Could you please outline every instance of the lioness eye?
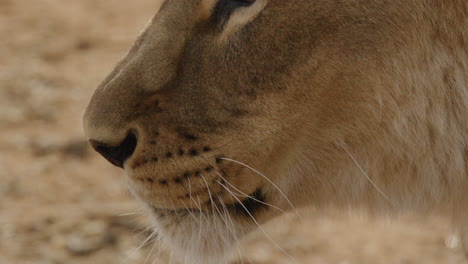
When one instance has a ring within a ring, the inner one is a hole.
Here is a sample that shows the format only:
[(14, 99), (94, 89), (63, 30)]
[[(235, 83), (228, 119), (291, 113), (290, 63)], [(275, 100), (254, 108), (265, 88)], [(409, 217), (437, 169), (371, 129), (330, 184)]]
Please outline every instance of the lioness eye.
[(233, 11), (239, 8), (251, 6), (257, 0), (219, 0), (216, 5), (214, 9), (214, 11), (212, 17), (213, 22), (218, 25), (223, 26), (228, 20)]

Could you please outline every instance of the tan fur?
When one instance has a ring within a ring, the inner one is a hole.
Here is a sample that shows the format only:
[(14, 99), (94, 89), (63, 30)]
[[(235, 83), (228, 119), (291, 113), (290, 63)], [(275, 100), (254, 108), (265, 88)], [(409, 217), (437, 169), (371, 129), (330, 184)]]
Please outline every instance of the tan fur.
[[(287, 211), (293, 207), (365, 206), (370, 209), (396, 212), (407, 210), (451, 215), (460, 225), (465, 225), (468, 208), (468, 3), (464, 0), (359, 0), (339, 1), (321, 0), (309, 1), (259, 0), (251, 6), (237, 9), (222, 27), (212, 20), (216, 0), (175, 0), (166, 2), (126, 57), (96, 91), (84, 117), (85, 132), (89, 138), (114, 146), (119, 144), (131, 130), (138, 135), (138, 144), (134, 154), (124, 163), (132, 192), (148, 206), (161, 238), (187, 263), (219, 263), (235, 241), (257, 227), (249, 215), (238, 211), (240, 202), (247, 198), (240, 193), (251, 194), (260, 189), (266, 202)], [(265, 205), (251, 213), (260, 224), (281, 213)], [(228, 159), (239, 161), (258, 171), (254, 171)], [(236, 195), (231, 194), (220, 184), (224, 178), (226, 187)]]

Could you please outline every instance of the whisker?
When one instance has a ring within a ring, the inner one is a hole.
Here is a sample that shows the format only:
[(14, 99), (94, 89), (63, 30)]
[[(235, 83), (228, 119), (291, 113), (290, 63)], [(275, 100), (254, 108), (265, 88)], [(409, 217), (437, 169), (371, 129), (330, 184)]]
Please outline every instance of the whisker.
[(186, 206), (185, 202), (181, 201), (184, 206), (186, 210), (191, 216), (194, 221), (195, 222), (196, 222), (196, 218), (191, 209), (189, 209), (187, 205)]
[(154, 232), (144, 240), (141, 244), (141, 245), (131, 251), (130, 254), (125, 257), (120, 263), (121, 264), (125, 263), (126, 262), (131, 258), (142, 248), (150, 241), (156, 236), (158, 235), (156, 234), (158, 233)]
[(198, 203), (195, 201), (192, 195), (192, 189), (191, 182), (190, 178), (187, 178), (187, 179), (189, 183), (189, 197), (192, 202), (196, 205), (200, 212), (202, 212), (201, 203), (201, 202), (198, 195), (197, 194), (198, 199)]
[(235, 141), (233, 140), (232, 140), (227, 143), (223, 145), (212, 149), (213, 150), (218, 150), (223, 148), (233, 143)]
[[(200, 224), (199, 225), (199, 235), (198, 233), (199, 239), (199, 244), (201, 244), (202, 240), (202, 228), (203, 224), (202, 226), (204, 215), (203, 213), (200, 208), (200, 213), (199, 220)], [(197, 196), (197, 201), (198, 199), (200, 206), (201, 204), (201, 202), (198, 193)], [(205, 218), (206, 223), (208, 223), (208, 219)]]
[[(212, 211), (214, 216), (216, 216), (216, 211), (218, 212), (221, 218), (222, 219), (223, 219), (222, 216), (221, 211), (220, 213), (219, 209), (214, 201), (210, 188), (208, 182), (207, 182), (205, 177), (201, 174), (200, 175), (205, 183), (206, 184), (212, 206)], [(218, 229), (216, 223), (214, 226), (215, 229)], [(222, 232), (218, 232), (219, 234), (224, 233)], [(225, 230), (220, 230), (223, 231)], [(220, 242), (222, 242), (221, 240)]]
[[(203, 178), (202, 179), (204, 182), (207, 188), (208, 193), (210, 198), (210, 200), (213, 206), (214, 205), (215, 205), (214, 201), (212, 197), (211, 191), (209, 187), (209, 185), (205, 178), (202, 174), (199, 175)], [(214, 209), (215, 208), (212, 208), (213, 212), (213, 214), (215, 214)]]
[[(157, 243), (154, 243), (153, 247), (152, 248), (148, 254), (148, 255), (145, 259), (143, 264), (146, 264), (148, 260), (149, 260), (153, 253), (154, 249), (158, 246)], [(160, 253), (160, 249), (159, 247), (154, 256), (155, 260)], [(155, 232), (154, 232), (155, 234), (157, 233)]]
[(138, 215), (142, 215), (145, 213), (142, 211), (137, 212), (129, 213), (117, 215), (119, 217), (129, 216)]
[[(277, 210), (285, 214), (286, 214), (286, 212), (280, 208), (271, 204), (267, 203), (245, 193), (240, 190), (224, 178), (220, 173), (216, 172), (226, 183), (238, 192), (240, 193), (239, 195), (250, 199), (262, 204), (268, 206)], [(221, 183), (217, 180), (214, 180), (219, 183)]]
[[(187, 177), (187, 178), (189, 185), (189, 196), (192, 201), (192, 189), (190, 177)], [(200, 210), (202, 209), (200, 208), (199, 208)]]
[(342, 145), (341, 146), (350, 157), (355, 164), (362, 173), (376, 190), (393, 206), (394, 206), (393, 202), (392, 201), (377, 185), (362, 167), (350, 152)]
[(270, 239), (270, 242), (287, 256), (296, 263), (298, 263), (297, 260), (288, 253), (271, 238), (268, 234), (261, 226), (258, 222), (253, 216), (247, 208), (228, 188), (222, 184), (220, 185), (233, 196), (233, 198), (237, 200), (239, 204), (243, 207), (246, 212), (251, 218), (258, 227), (262, 232), (269, 241)]
[[(248, 198), (265, 205), (268, 206), (269, 206), (285, 214), (286, 214), (286, 212), (280, 208), (271, 204), (261, 201), (243, 192), (236, 187), (232, 184), (224, 177), (222, 176), (220, 171), (217, 168), (215, 172), (215, 173), (223, 179), (226, 183), (237, 191), (240, 192), (239, 196), (242, 196)], [(215, 166), (214, 166), (202, 155), (199, 156), (204, 159), (207, 163), (211, 165), (215, 168), (217, 167)]]
[(240, 247), (240, 243), (239, 239), (235, 230), (235, 228), (231, 215), (230, 215), (225, 203), (222, 197), (218, 196), (218, 198), (220, 201), (223, 208), (224, 213), (229, 220), (231, 224), (231, 233), (233, 236), (240, 259), (242, 264), (244, 264), (244, 261), (243, 261), (241, 252)]
[(302, 219), (297, 210), (293, 204), (282, 190), (271, 180), (263, 174), (257, 170), (246, 164), (236, 160), (227, 158), (220, 158), (220, 159), (236, 163), (237, 164), (241, 165), (251, 170), (261, 176), (276, 188), (279, 192), (286, 200), (299, 218)]
[[(222, 214), (226, 217), (222, 217), (221, 214), (221, 212), (219, 212), (221, 217), (224, 219), (224, 222), (228, 228), (229, 226), (229, 224), (227, 222), (228, 216), (229, 216), (229, 220), (231, 220), (231, 224), (232, 224), (232, 220), (229, 215), (229, 214), (226, 214), (227, 210), (227, 209), (223, 202), (221, 202), (221, 198), (217, 193), (216, 195), (217, 197), (220, 202), (223, 209), (224, 214)], [(232, 225), (231, 227), (233, 227)]]
[(236, 229), (234, 225), (234, 222), (229, 212), (223, 199), (217, 193), (218, 200), (220, 201), (221, 205), (222, 206), (226, 221), (229, 220), (230, 224), (226, 223), (226, 224), (230, 230), (233, 237), (237, 244), (238, 244), (238, 238), (236, 233)]
[[(192, 217), (195, 221), (196, 218), (193, 213), (191, 209), (189, 209), (189, 208), (182, 199), (181, 201), (188, 212)], [(182, 185), (182, 187), (185, 191), (186, 193), (187, 191), (186, 189), (185, 186)], [(191, 187), (190, 189), (190, 192), (189, 193), (191, 199)]]
[[(145, 228), (139, 232), (133, 237), (136, 237), (142, 235), (153, 229), (153, 227), (151, 226), (149, 226)], [(153, 233), (152, 231), (150, 235)]]
[(169, 193), (171, 202), (172, 204), (173, 209), (177, 219), (178, 219), (179, 222), (181, 218), (180, 217), (178, 213), (178, 211), (175, 206), (173, 196), (172, 198), (172, 194), (168, 186), (166, 186), (167, 189)]

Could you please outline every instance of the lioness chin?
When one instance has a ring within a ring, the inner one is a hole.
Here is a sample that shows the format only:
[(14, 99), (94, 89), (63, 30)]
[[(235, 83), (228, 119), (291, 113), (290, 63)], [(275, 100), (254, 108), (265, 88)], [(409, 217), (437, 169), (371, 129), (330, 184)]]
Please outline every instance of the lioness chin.
[(468, 3), (464, 0), (353, 0), (341, 1), (319, 0), (166, 0), (127, 55), (97, 89), (84, 116), (85, 132), (94, 148), (113, 164), (125, 169), (131, 191), (146, 205), (161, 238), (184, 263), (221, 263), (235, 242), (265, 222), (285, 212), (310, 205), (322, 207), (367, 206), (370, 210), (401, 211), (408, 210), (449, 215), (462, 227), (466, 223), (468, 200)]

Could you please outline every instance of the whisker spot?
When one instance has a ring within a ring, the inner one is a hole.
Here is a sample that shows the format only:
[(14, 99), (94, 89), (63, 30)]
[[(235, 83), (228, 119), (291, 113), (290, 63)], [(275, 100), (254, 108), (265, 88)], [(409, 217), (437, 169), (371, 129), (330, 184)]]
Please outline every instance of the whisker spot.
[(135, 169), (141, 166), (141, 164), (137, 161), (136, 163), (135, 161), (132, 167), (134, 169)]
[(191, 149), (189, 153), (190, 153), (191, 156), (195, 156), (199, 155), (199, 153), (197, 149)]
[(203, 152), (210, 152), (212, 149), (211, 148), (206, 146), (206, 147), (203, 148)]
[(167, 185), (168, 183), (168, 181), (166, 180), (159, 180), (159, 183), (163, 185)]
[(184, 136), (187, 140), (194, 141), (198, 140), (199, 139), (195, 136), (191, 134), (185, 134)]

